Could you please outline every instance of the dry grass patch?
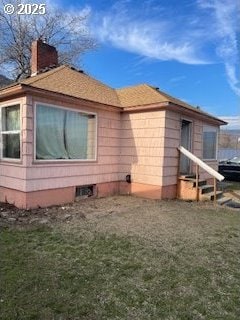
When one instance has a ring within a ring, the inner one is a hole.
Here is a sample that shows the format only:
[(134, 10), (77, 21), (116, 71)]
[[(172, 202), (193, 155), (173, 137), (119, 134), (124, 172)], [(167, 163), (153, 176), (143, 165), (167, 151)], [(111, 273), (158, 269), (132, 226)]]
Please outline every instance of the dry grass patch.
[[(132, 197), (111, 197), (113, 198), (87, 200), (70, 206), (48, 209), (48, 214), (54, 213), (55, 218), (45, 225), (20, 223), (2, 228), (0, 236), (0, 253), (1, 257), (0, 274), (0, 319), (97, 319), (157, 319), (175, 320), (198, 319), (239, 319), (240, 309), (240, 271), (239, 266), (240, 212), (236, 210), (229, 210), (207, 204), (188, 203), (176, 201), (157, 201), (140, 199)], [(41, 209), (38, 214), (46, 219), (45, 209)], [(61, 219), (63, 214), (67, 219)]]

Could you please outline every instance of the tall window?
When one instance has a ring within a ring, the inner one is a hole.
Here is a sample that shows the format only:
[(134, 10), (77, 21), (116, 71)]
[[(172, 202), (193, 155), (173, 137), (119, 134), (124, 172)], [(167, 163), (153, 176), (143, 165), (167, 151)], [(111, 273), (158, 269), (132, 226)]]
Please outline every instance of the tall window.
[(62, 160), (67, 159), (90, 160), (95, 160), (96, 132), (96, 115), (78, 112), (38, 104), (36, 108), (36, 159), (41, 160)]
[(20, 159), (20, 108), (19, 104), (14, 106), (2, 107), (1, 110), (1, 130), (2, 150), (2, 158)]
[(215, 160), (216, 158), (217, 140), (217, 128), (213, 127), (204, 127), (203, 130), (203, 159), (210, 160)]

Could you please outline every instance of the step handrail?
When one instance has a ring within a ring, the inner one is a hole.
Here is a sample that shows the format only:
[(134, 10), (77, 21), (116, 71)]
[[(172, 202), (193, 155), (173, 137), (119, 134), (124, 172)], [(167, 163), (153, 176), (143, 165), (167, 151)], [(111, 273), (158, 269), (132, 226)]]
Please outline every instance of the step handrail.
[(225, 177), (217, 172), (217, 171), (212, 168), (204, 162), (182, 146), (180, 146), (179, 145), (178, 150), (190, 159), (200, 167), (206, 171), (208, 173), (219, 181), (221, 181), (225, 179)]

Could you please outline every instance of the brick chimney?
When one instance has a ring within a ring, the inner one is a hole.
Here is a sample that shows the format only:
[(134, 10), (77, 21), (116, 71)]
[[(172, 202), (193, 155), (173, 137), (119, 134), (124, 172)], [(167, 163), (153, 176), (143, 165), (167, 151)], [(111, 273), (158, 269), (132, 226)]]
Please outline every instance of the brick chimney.
[(58, 54), (56, 48), (44, 42), (40, 39), (33, 41), (31, 51), (32, 49), (31, 64), (31, 76), (37, 75), (39, 73), (44, 69), (49, 67), (53, 67), (58, 65)]

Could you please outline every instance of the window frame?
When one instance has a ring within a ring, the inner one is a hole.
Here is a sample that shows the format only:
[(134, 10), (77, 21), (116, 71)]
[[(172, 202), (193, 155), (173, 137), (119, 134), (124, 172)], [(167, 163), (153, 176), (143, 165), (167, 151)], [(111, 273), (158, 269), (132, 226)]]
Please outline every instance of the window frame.
[[(33, 157), (34, 163), (59, 163), (80, 162), (84, 162), (82, 163), (91, 162), (96, 162), (97, 160), (98, 134), (98, 115), (96, 112), (92, 112), (80, 109), (75, 109), (75, 108), (56, 105), (39, 101), (35, 101), (34, 104), (34, 140)], [(37, 126), (36, 125), (37, 105), (40, 105), (57, 109), (62, 109), (67, 111), (71, 111), (95, 116), (96, 121), (95, 122), (95, 146), (94, 153), (95, 157), (92, 159), (37, 159), (36, 156), (37, 152), (36, 151), (37, 146), (36, 143), (36, 130)]]
[[(22, 120), (21, 122), (22, 114), (22, 107), (20, 101), (15, 101), (8, 104), (6, 104), (0, 105), (0, 150), (0, 158), (2, 161), (9, 162), (14, 162), (21, 163), (22, 161)], [(3, 157), (3, 133), (8, 133), (6, 132), (10, 132), (14, 134), (18, 133), (19, 134), (20, 152), (20, 156), (19, 158), (15, 158)], [(19, 130), (5, 131), (2, 130), (2, 114), (3, 108), (13, 107), (17, 106), (19, 107), (19, 124), (20, 128)]]
[[(202, 138), (202, 159), (205, 161), (217, 161), (218, 147), (218, 142), (219, 128), (214, 126), (207, 125), (203, 125)], [(216, 140), (215, 157), (213, 158), (204, 158), (204, 133), (206, 132), (212, 132), (216, 133)]]

